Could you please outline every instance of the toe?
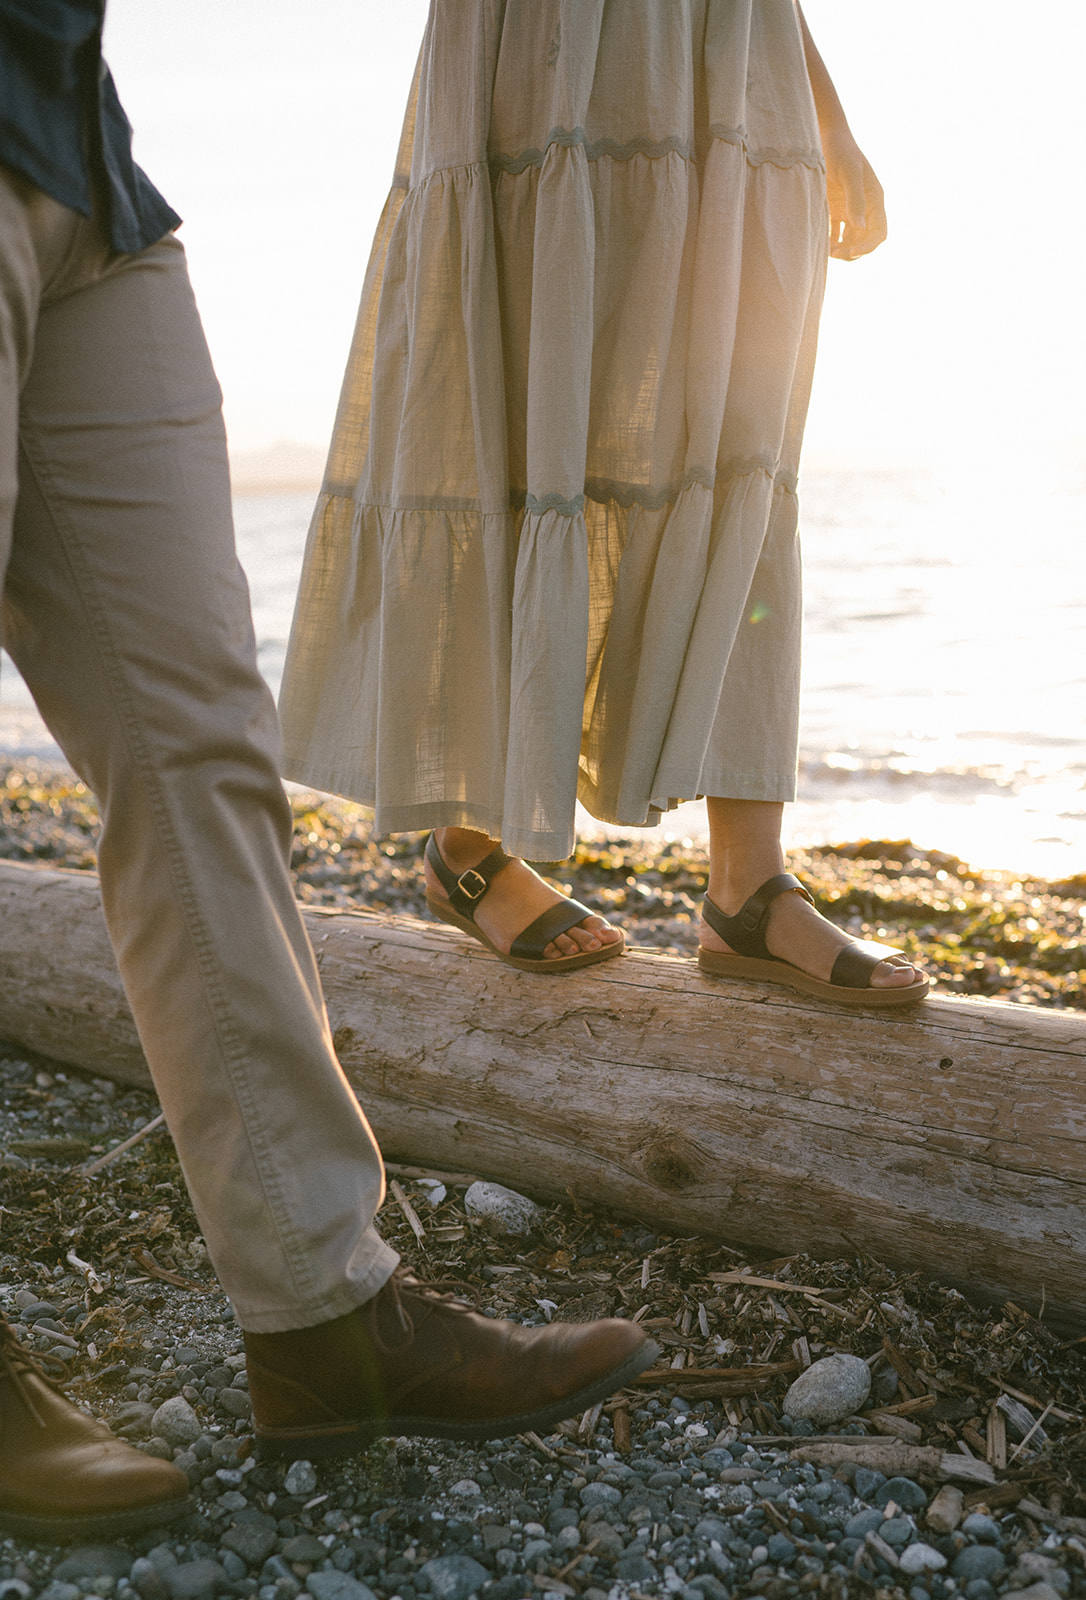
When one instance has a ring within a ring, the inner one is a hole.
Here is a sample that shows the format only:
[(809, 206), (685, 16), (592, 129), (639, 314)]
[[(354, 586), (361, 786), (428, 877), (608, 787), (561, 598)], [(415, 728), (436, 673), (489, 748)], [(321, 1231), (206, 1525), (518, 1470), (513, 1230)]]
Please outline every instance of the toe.
[(870, 988), (889, 988), (906, 987), (918, 980), (920, 974), (906, 958), (899, 957), (882, 961), (873, 969), (870, 980)]

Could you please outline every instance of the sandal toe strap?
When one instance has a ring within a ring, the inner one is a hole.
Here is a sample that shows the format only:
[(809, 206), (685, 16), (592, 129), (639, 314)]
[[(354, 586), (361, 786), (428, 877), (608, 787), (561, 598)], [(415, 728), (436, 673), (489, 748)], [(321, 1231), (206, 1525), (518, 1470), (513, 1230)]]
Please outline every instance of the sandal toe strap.
[(449, 898), (451, 906), (461, 915), (474, 921), (474, 910), (485, 894), (499, 871), (513, 859), (498, 845), (476, 866), (468, 869), (458, 876), (446, 865), (432, 832), (427, 841), (425, 852), (426, 858)]
[(893, 958), (901, 953), (869, 941), (855, 941), (841, 950), (834, 963), (830, 977), (830, 984), (839, 987), (865, 989), (870, 987), (870, 977), (876, 967), (885, 962), (897, 965), (912, 964), (902, 960), (894, 962)]
[(517, 936), (510, 949), (510, 955), (519, 959), (541, 960), (546, 946), (556, 938), (594, 913), (573, 899), (565, 899), (548, 908), (535, 919)]
[(738, 954), (759, 959), (773, 959), (765, 944), (765, 927), (772, 902), (786, 892), (798, 892), (813, 905), (813, 899), (801, 882), (793, 874), (781, 873), (767, 880), (748, 899), (735, 915), (727, 917), (706, 894), (702, 911), (708, 926)]

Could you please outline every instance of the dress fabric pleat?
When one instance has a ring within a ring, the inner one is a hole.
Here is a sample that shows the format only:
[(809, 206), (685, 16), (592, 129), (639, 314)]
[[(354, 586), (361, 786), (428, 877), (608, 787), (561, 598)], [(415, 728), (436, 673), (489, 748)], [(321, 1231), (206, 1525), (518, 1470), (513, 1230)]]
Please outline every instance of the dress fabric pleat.
[(310, 532), (281, 696), (287, 777), (373, 805), (380, 833), (454, 824), (486, 830), (512, 854), (548, 861), (571, 853), (576, 798), (599, 820), (645, 826), (678, 801), (704, 794), (779, 801), (793, 796), (798, 707), (800, 594), (795, 485), (824, 281), (828, 234), (823, 160), (793, 0), (434, 0), (406, 118), (396, 177), (374, 242), (320, 499)]

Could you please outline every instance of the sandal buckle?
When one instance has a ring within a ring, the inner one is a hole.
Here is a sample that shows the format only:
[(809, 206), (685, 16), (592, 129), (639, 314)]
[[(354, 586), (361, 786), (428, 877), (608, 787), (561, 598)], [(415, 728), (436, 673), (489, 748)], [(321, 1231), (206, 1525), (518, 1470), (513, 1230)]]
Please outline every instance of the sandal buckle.
[(457, 888), (468, 900), (475, 901), (482, 897), (488, 887), (486, 879), (475, 869), (468, 869), (457, 880)]

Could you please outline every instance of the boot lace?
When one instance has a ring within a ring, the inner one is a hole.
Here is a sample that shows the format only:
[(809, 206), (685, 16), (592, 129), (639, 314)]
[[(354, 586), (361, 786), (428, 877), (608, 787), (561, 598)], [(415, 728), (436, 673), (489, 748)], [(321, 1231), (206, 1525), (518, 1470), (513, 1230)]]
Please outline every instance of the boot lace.
[(25, 1379), (25, 1373), (33, 1374), (54, 1390), (70, 1376), (67, 1364), (60, 1358), (48, 1353), (32, 1354), (21, 1344), (10, 1325), (0, 1317), (0, 1378), (9, 1378), (24, 1404), (37, 1424), (43, 1428), (48, 1425), (35, 1404), (33, 1394)]
[[(458, 1291), (467, 1290), (470, 1294), (471, 1286), (459, 1279), (418, 1280), (404, 1268), (397, 1268), (380, 1293), (383, 1309), (389, 1309), (398, 1321), (407, 1344), (413, 1342), (416, 1324), (404, 1297), (431, 1303), (438, 1302), (446, 1312), (469, 1313), (475, 1308)], [(378, 1319), (374, 1318), (372, 1333), (374, 1343), (383, 1353), (390, 1354), (400, 1341), (393, 1339), (388, 1341), (382, 1336)]]

